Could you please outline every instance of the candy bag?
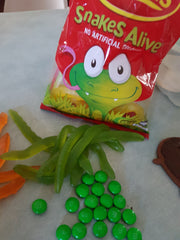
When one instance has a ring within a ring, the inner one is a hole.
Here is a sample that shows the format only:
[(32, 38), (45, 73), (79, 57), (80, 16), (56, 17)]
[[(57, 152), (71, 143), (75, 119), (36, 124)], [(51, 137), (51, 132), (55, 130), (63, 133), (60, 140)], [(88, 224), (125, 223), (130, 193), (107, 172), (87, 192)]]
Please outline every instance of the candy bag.
[(180, 5), (179, 0), (127, 0), (123, 1), (109, 0), (74, 0), (70, 2), (69, 13), (60, 37), (55, 59), (56, 60), (57, 68), (51, 83), (48, 87), (41, 108), (62, 113), (68, 116), (82, 118), (96, 123), (103, 122), (114, 128), (121, 129), (127, 129), (139, 132), (148, 137), (147, 104), (153, 92), (155, 85), (159, 67), (163, 58), (178, 39), (180, 35), (180, 26), (177, 24), (180, 20)]

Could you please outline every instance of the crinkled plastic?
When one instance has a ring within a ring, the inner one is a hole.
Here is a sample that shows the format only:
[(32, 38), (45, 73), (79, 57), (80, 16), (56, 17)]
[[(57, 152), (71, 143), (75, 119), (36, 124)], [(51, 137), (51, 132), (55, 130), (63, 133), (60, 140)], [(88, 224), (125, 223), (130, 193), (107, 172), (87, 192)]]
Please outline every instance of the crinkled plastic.
[(69, 12), (62, 32), (60, 38), (55, 58), (57, 66), (54, 76), (51, 83), (48, 87), (41, 108), (62, 113), (69, 116), (82, 118), (94, 122), (104, 122), (109, 125), (119, 129), (124, 128), (142, 133), (143, 135), (148, 136), (147, 111), (147, 103), (153, 92), (155, 85), (159, 67), (163, 58), (178, 39), (180, 35), (180, 4), (179, 0), (127, 0), (123, 1), (109, 0), (73, 0), (70, 4)]

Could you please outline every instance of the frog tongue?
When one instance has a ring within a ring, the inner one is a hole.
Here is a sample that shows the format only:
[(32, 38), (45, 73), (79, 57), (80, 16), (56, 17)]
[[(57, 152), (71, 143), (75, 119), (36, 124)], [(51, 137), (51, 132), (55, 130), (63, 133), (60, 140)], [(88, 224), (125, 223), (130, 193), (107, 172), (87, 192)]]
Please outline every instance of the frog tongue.
[(79, 86), (78, 85), (74, 86), (68, 85), (70, 84), (66, 81), (65, 76), (66, 72), (74, 63), (76, 59), (76, 55), (73, 49), (70, 47), (66, 45), (61, 45), (60, 48), (59, 48), (62, 53), (66, 53), (67, 52), (71, 54), (73, 58), (72, 62), (64, 69), (63, 75), (62, 77), (64, 85), (68, 88), (72, 90), (80, 90)]

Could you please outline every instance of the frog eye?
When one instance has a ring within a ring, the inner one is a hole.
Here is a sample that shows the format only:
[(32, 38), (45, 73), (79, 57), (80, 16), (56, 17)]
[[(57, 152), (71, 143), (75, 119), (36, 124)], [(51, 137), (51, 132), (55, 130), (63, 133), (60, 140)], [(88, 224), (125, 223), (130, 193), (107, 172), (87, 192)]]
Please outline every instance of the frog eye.
[(98, 46), (93, 46), (93, 47), (89, 49), (85, 56), (84, 63), (84, 69), (87, 75), (91, 77), (95, 77), (99, 75), (102, 72), (104, 63), (104, 53), (102, 49)]
[(112, 60), (109, 64), (109, 75), (111, 79), (114, 83), (121, 84), (126, 82), (129, 78), (131, 74), (131, 67), (129, 62), (125, 54), (120, 54)]

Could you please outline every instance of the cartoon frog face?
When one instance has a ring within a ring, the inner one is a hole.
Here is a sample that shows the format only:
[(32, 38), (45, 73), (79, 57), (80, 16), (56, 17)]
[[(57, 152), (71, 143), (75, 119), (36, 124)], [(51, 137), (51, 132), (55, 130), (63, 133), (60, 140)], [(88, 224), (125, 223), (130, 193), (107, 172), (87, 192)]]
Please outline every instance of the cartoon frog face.
[(75, 91), (86, 101), (89, 106), (91, 115), (96, 109), (102, 113), (102, 118), (104, 119), (107, 113), (112, 109), (120, 105), (128, 103), (133, 102), (139, 98), (142, 92), (142, 88), (140, 83), (135, 76), (131, 75), (131, 66), (125, 54), (120, 54), (117, 56), (110, 62), (107, 70), (103, 68), (105, 62), (105, 58), (103, 50), (98, 46), (92, 46), (87, 52), (84, 59), (84, 63), (77, 64), (71, 69), (70, 74), (70, 81), (72, 86), (79, 86), (79, 89)]

